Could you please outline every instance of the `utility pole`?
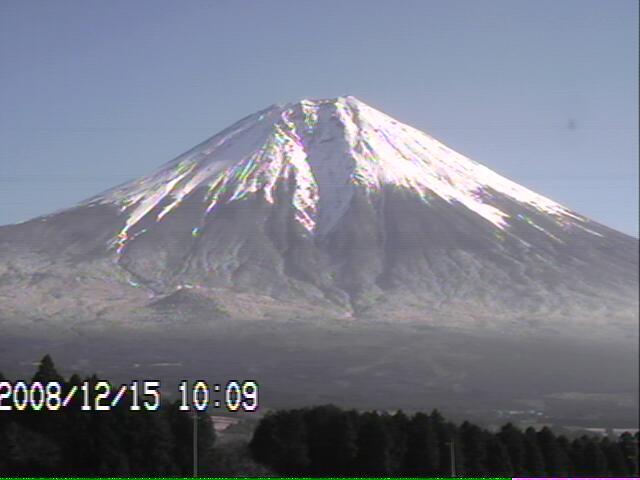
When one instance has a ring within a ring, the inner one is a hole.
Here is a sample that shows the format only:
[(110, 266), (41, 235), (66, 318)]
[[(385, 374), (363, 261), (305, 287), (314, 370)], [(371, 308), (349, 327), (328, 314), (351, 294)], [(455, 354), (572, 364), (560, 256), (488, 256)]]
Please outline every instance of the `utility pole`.
[(198, 433), (197, 416), (197, 412), (194, 408), (193, 417), (193, 476), (195, 479), (198, 475), (198, 438), (197, 440)]

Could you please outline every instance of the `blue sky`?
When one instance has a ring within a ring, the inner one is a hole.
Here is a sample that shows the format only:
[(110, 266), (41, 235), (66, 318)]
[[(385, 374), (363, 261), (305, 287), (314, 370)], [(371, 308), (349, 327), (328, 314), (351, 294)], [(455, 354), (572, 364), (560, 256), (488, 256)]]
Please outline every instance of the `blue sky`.
[(307, 0), (239, 1), (126, 1), (0, 1), (0, 224), (17, 222), (66, 207), (121, 182), (145, 174), (247, 114), (277, 102), (352, 95), (409, 124), (426, 131), (453, 148), (512, 179), (606, 225), (638, 236), (638, 6), (633, 0), (485, 0), (315, 1)]

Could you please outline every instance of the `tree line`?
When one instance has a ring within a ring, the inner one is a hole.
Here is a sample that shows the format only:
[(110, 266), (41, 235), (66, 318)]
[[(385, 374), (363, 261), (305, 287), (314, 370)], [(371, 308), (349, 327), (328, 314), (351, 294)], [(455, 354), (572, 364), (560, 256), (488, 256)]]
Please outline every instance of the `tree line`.
[[(346, 410), (331, 405), (270, 412), (260, 420), (249, 442), (217, 446), (215, 432), (206, 411), (197, 416), (198, 469), (202, 475), (283, 476), (450, 476), (454, 467), (457, 476), (585, 476), (596, 477), (637, 475), (638, 434), (626, 433), (615, 439), (586, 436), (572, 440), (554, 434), (549, 428), (520, 430), (511, 424), (504, 425), (498, 432), (492, 432), (467, 422), (458, 425), (446, 420), (439, 412), (407, 414), (400, 411), (395, 414)], [(193, 416), (179, 410), (179, 403), (164, 399), (159, 411), (130, 411), (132, 399), (129, 394), (111, 411), (81, 411), (81, 398), (77, 394), (66, 407), (53, 411), (44, 408), (38, 411), (32, 409), (0, 411), (0, 476), (191, 476), (193, 472)], [(95, 375), (84, 379), (74, 374), (66, 381), (58, 372), (47, 354), (37, 368), (31, 382), (60, 382), (63, 397), (75, 386), (79, 387), (87, 380), (92, 387), (99, 380)]]
[(622, 477), (637, 474), (637, 449), (638, 435), (624, 434), (615, 440), (585, 436), (570, 441), (562, 435), (556, 436), (547, 426), (538, 431), (530, 427), (523, 431), (509, 423), (494, 433), (466, 421), (459, 426), (444, 419), (436, 409), (429, 414), (419, 413), (409, 416), (400, 411), (394, 414), (348, 411), (330, 405), (311, 408), (277, 411), (266, 415), (257, 426), (249, 446), (254, 459), (282, 475), (335, 476), (417, 476), (436, 477), (451, 476), (453, 468), (458, 476), (544, 477), (580, 476), (601, 477), (613, 476)]

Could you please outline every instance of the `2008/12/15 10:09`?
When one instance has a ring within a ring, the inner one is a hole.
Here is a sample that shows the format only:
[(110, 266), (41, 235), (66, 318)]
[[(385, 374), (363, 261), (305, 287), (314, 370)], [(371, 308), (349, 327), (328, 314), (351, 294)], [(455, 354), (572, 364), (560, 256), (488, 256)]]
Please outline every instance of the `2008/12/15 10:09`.
[[(14, 384), (4, 381), (0, 383), (0, 411), (14, 410), (18, 411), (31, 410), (56, 410), (68, 406), (76, 393), (80, 395), (81, 411), (108, 411), (115, 407), (129, 390), (132, 394), (129, 409), (133, 411), (147, 410), (154, 411), (160, 409), (160, 381), (152, 380), (134, 381), (127, 384), (122, 384), (116, 391), (108, 381), (87, 382), (69, 387), (64, 392), (61, 383), (53, 381), (44, 383), (35, 381), (30, 384), (20, 380)], [(258, 383), (252, 380), (247, 380), (241, 383), (234, 380), (228, 381), (224, 389), (224, 401), (216, 399), (211, 401), (212, 393), (221, 392), (223, 387), (219, 384), (213, 384), (213, 389), (204, 381), (197, 381), (190, 387), (188, 381), (184, 380), (179, 383), (180, 399), (179, 410), (188, 412), (192, 407), (198, 411), (205, 411), (210, 406), (217, 408), (225, 407), (229, 411), (234, 412), (239, 410), (251, 412), (258, 408)], [(151, 398), (140, 401), (139, 395)]]

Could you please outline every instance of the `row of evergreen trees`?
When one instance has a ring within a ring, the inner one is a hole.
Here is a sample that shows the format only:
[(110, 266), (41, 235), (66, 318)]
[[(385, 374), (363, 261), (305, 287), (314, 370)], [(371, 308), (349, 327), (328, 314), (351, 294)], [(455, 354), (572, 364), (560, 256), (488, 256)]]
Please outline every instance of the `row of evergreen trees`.
[[(22, 411), (0, 411), (0, 476), (187, 476), (191, 476), (193, 469), (193, 417), (178, 410), (178, 404), (164, 401), (159, 411), (130, 411), (130, 394), (111, 411), (91, 412), (81, 411), (79, 399), (77, 394), (69, 405), (56, 411), (46, 410), (34, 411), (29, 408)], [(75, 374), (67, 381), (58, 374), (50, 357), (45, 356), (32, 380), (45, 384), (50, 381), (61, 382), (64, 396), (73, 385), (80, 386), (83, 380)], [(216, 437), (208, 416), (201, 415), (198, 419), (198, 446), (203, 465), (207, 462)], [(98, 379), (94, 376), (86, 379), (94, 386)], [(4, 380), (0, 373), (0, 381)]]
[[(283, 475), (339, 476), (451, 476), (452, 457), (457, 476), (632, 476), (638, 472), (637, 454), (638, 435), (625, 434), (614, 440), (583, 437), (570, 441), (546, 428), (539, 431), (529, 428), (523, 432), (509, 423), (495, 434), (467, 422), (457, 425), (447, 421), (436, 411), (408, 416), (401, 412), (391, 415), (386, 413), (345, 411), (333, 406), (271, 412), (260, 421), (248, 445), (232, 445), (214, 450), (215, 434), (207, 414), (198, 416), (199, 471), (206, 475), (268, 475), (273, 472)], [(179, 409), (178, 404), (164, 401), (159, 411), (131, 411), (128, 396), (109, 412), (81, 411), (78, 395), (71, 404), (56, 411), (42, 410), (0, 411), (0, 476), (190, 476), (192, 472), (193, 419)], [(58, 374), (50, 357), (46, 355), (31, 381), (62, 383), (64, 396), (73, 385), (80, 386), (83, 380), (75, 374), (67, 381)], [(95, 386), (96, 376), (85, 379)]]
[(455, 471), (458, 476), (588, 476), (593, 477), (630, 476), (637, 472), (637, 437), (626, 433), (616, 440), (583, 437), (570, 441), (563, 436), (557, 436), (546, 427), (539, 431), (529, 428), (524, 432), (509, 423), (494, 434), (467, 421), (458, 426), (446, 420), (435, 410), (431, 414), (417, 413), (410, 417), (399, 411), (393, 415), (368, 412), (344, 411), (334, 406), (319, 407), (275, 412), (265, 416), (258, 425), (249, 446), (254, 459), (283, 475), (340, 476), (425, 476), (432, 477), (451, 476), (453, 458)]

